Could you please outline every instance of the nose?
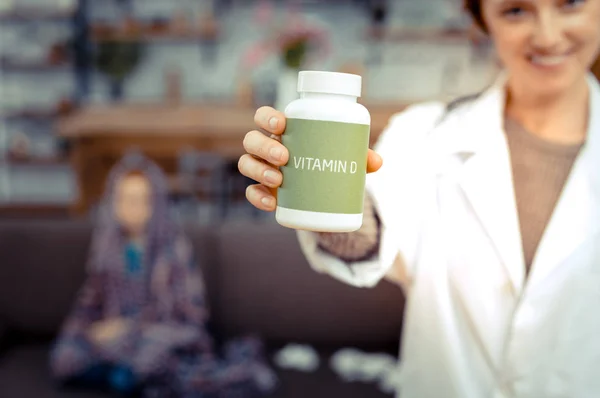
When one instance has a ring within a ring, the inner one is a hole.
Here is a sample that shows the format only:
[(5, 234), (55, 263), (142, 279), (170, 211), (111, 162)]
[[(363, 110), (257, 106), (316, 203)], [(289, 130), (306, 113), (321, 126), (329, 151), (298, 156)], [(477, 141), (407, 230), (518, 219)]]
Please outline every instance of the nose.
[(551, 51), (557, 47), (560, 43), (562, 32), (562, 27), (559, 20), (555, 15), (555, 12), (547, 11), (538, 15), (532, 38), (532, 44), (535, 49), (540, 51), (547, 52)]

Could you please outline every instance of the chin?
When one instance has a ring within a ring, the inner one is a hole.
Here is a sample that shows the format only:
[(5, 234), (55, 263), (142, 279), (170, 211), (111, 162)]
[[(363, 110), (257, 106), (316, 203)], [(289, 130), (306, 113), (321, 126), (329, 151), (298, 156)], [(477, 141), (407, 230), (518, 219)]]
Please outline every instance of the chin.
[(527, 68), (527, 73), (522, 73), (517, 85), (521, 87), (521, 92), (538, 97), (544, 97), (560, 95), (573, 89), (583, 79), (584, 81), (586, 75), (585, 71), (579, 71), (569, 70), (566, 68), (560, 71), (553, 71), (553, 73), (535, 68)]
[(531, 82), (528, 86), (528, 91), (533, 94), (539, 97), (547, 97), (558, 96), (571, 90), (574, 86), (572, 81), (547, 81), (538, 83)]
[(138, 236), (142, 235), (145, 230), (146, 229), (142, 226), (136, 225), (129, 225), (125, 227), (125, 229), (128, 235), (133, 236)]

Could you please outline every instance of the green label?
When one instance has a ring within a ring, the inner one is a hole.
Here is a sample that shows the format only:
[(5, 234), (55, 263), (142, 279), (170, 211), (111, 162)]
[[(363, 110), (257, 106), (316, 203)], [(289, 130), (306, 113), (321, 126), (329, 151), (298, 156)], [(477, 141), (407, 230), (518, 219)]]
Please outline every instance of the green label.
[(290, 157), (286, 166), (281, 167), (283, 182), (278, 191), (278, 205), (285, 208), (308, 211), (345, 214), (362, 214), (366, 173), (370, 125), (288, 118), (285, 132), (282, 137), (282, 142), (289, 151)]

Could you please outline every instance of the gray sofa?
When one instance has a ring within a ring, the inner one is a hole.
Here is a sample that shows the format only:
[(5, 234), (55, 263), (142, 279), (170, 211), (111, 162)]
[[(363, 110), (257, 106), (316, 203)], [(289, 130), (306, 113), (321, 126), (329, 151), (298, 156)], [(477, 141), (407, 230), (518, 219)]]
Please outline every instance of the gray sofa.
[[(211, 226), (187, 226), (186, 230), (193, 243), (205, 277), (212, 314), (212, 328), (217, 338), (224, 339), (244, 333), (257, 333), (264, 338), (270, 353), (290, 342), (309, 344), (317, 349), (322, 359), (319, 371), (311, 373), (277, 369), (281, 382), (273, 397), (327, 397), (336, 398), (387, 397), (372, 385), (342, 382), (328, 367), (327, 358), (337, 349), (350, 346), (369, 351), (383, 351), (396, 354), (404, 299), (399, 288), (383, 281), (375, 289), (361, 289), (350, 287), (311, 270), (300, 250), (294, 232), (269, 221), (252, 222), (233, 222)], [(0, 398), (100, 397), (105, 396), (95, 392), (59, 389), (52, 383), (47, 366), (48, 347), (57, 332), (84, 277), (84, 266), (91, 234), (91, 225), (84, 221), (50, 220), (30, 221), (0, 221)]]

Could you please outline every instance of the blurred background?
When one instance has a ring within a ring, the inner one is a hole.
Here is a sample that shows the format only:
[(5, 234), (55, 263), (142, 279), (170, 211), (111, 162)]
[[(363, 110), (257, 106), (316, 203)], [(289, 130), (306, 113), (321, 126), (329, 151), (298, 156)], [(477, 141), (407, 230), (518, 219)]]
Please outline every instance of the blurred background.
[(462, 0), (312, 0), (0, 0), (0, 215), (8, 217), (85, 217), (93, 212), (110, 166), (127, 151), (139, 149), (157, 161), (169, 173), (173, 197), (181, 214), (206, 222), (208, 215), (256, 216), (242, 201), (247, 182), (237, 174), (236, 164), (244, 134), (253, 127), (254, 109), (265, 104), (282, 108), (295, 96), (295, 81), (299, 68), (360, 73), (364, 79), (362, 101), (373, 114), (372, 141), (376, 139), (390, 115), (415, 102), (433, 99), (448, 99), (483, 88), (493, 77), (497, 67), (488, 41), (475, 29), (462, 9)]

